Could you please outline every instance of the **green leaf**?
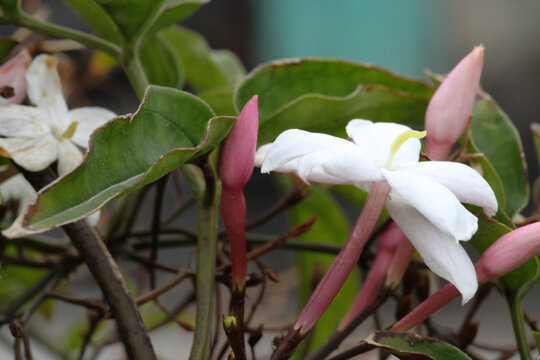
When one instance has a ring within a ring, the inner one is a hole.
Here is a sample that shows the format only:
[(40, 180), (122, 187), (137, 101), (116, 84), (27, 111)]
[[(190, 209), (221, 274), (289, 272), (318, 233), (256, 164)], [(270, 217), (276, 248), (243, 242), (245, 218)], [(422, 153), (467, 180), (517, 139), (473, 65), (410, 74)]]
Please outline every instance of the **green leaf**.
[(114, 42), (118, 44), (122, 42), (123, 38), (120, 29), (111, 16), (99, 2), (94, 0), (64, 0), (70, 7), (82, 17), (85, 22), (89, 24), (96, 34), (105, 39)]
[(222, 49), (220, 50), (211, 50), (210, 57), (213, 61), (221, 70), (221, 72), (225, 75), (228, 84), (233, 84), (237, 82), (242, 79), (246, 75), (246, 71), (243, 65), (237, 55), (231, 51), (226, 49)]
[[(300, 237), (315, 243), (343, 245), (349, 236), (351, 227), (344, 212), (328, 190), (320, 186), (314, 185), (309, 187), (310, 193), (303, 201), (292, 208), (289, 212), (292, 223), (299, 224), (317, 215), (317, 220), (309, 232)], [(328, 309), (317, 323), (310, 341), (310, 349), (312, 350), (324, 343), (339, 324), (348, 311), (357, 293), (358, 276), (357, 272), (353, 271)], [(335, 256), (330, 255), (307, 253), (299, 253), (297, 258), (300, 275), (300, 282), (298, 286), (299, 300), (299, 308), (302, 309), (312, 293), (313, 277), (316, 273), (322, 276), (334, 260)], [(283, 189), (290, 189), (289, 178), (285, 175), (278, 175)]]
[(237, 114), (233, 104), (233, 95), (234, 91), (230, 88), (223, 88), (219, 89), (215, 89), (203, 91), (197, 94), (199, 97), (209, 104), (217, 115), (224, 116), (236, 116)]
[(0, 62), (4, 62), (11, 51), (17, 44), (18, 43), (14, 40), (10, 38), (0, 38)]
[(184, 84), (185, 76), (181, 61), (169, 44), (163, 37), (159, 34), (147, 39), (146, 39), (141, 49), (139, 56), (149, 81), (151, 84), (179, 88)]
[(222, 88), (227, 86), (228, 80), (226, 75), (220, 66), (214, 60), (211, 55), (211, 51), (205, 39), (199, 34), (193, 31), (180, 27), (176, 27), (162, 31), (164, 37), (170, 44), (183, 63), (186, 75), (186, 82), (191, 86), (199, 91), (216, 88)]
[[(495, 220), (480, 214), (476, 214), (478, 218), (478, 230), (469, 242), (478, 253), (482, 253), (500, 237), (513, 230), (513, 229)], [(519, 293), (523, 296), (525, 292), (521, 289), (537, 277), (539, 270), (539, 264), (538, 259), (531, 254), (531, 259), (507, 274), (501, 277), (501, 282), (506, 292)]]
[(158, 18), (158, 14), (166, 0), (64, 0), (87, 22), (97, 34), (106, 39), (119, 44), (126, 43), (134, 43), (147, 30), (153, 26)]
[(92, 213), (111, 200), (132, 190), (154, 181), (183, 164), (209, 152), (227, 135), (235, 120), (231, 117), (215, 117), (211, 109), (201, 100), (191, 94), (174, 89), (154, 86), (149, 86), (139, 110), (131, 117), (120, 117), (99, 128), (91, 138), (90, 150), (82, 164), (72, 172), (41, 191), (36, 203), (26, 209), (22, 225), (31, 231), (43, 231), (49, 228), (71, 222)]
[(471, 166), (475, 168), (481, 174), (491, 187), (497, 200), (498, 206), (497, 214), (495, 216), (496, 219), (513, 228), (514, 226), (505, 211), (506, 205), (506, 198), (502, 181), (497, 172), (489, 160), (480, 151), (472, 138), (469, 138), (467, 153), (476, 155), (470, 161)]
[(526, 174), (526, 165), (521, 141), (517, 130), (505, 113), (488, 97), (477, 101), (474, 106), (469, 135), (479, 150), (490, 162), (501, 179), (506, 199), (505, 211), (511, 218), (527, 205), (529, 194), (529, 186)]
[(278, 134), (287, 129), (294, 128), (337, 134), (344, 134), (344, 128), (347, 122), (356, 117), (377, 121), (388, 121), (419, 125), (423, 124), (425, 111), (433, 91), (431, 87), (420, 81), (401, 77), (386, 70), (369, 65), (340, 60), (320, 59), (302, 59), (271, 62), (254, 69), (239, 86), (235, 95), (235, 108), (240, 109), (255, 94), (259, 94), (259, 109), (260, 121), (259, 144), (272, 141)]
[(6, 14), (10, 14), (17, 13), (21, 11), (21, 0), (0, 0), (0, 7)]
[(416, 334), (400, 333), (396, 333), (389, 331), (374, 331), (366, 340), (367, 343), (384, 350), (394, 355), (400, 359), (415, 360), (470, 360), (470, 357), (454, 346), (436, 339)]
[(540, 358), (540, 332), (532, 331), (534, 337), (537, 348), (537, 350)]
[(206, 4), (210, 0), (168, 0), (159, 15), (149, 32), (149, 34), (155, 33), (179, 22), (187, 18), (202, 5)]
[(540, 124), (536, 123), (532, 123), (530, 127), (531, 127), (531, 131), (533, 136), (534, 145), (535, 147), (537, 160), (540, 165)]
[[(2, 278), (1, 279), (2, 284), (0, 287), (0, 294), (2, 301), (0, 304), (0, 313), (4, 313), (9, 307), (12, 301), (22, 294), (33, 285), (39, 282), (46, 273), (43, 269), (35, 269), (18, 266), (7, 266), (2, 268), (0, 273)], [(15, 251), (9, 251), (8, 254), (14, 254), (17, 252)]]

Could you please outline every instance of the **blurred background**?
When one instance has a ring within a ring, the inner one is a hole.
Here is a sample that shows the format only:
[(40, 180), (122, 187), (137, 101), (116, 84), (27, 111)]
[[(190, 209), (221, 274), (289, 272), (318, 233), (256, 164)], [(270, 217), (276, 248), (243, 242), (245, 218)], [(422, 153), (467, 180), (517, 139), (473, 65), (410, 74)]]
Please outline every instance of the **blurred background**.
[[(341, 58), (375, 64), (408, 76), (424, 78), (424, 70), (445, 74), (476, 45), (482, 43), (485, 47), (485, 64), (481, 82), (484, 90), (492, 96), (517, 126), (523, 142), (529, 168), (529, 179), (532, 183), (539, 173), (529, 126), (534, 122), (540, 122), (540, 24), (538, 20), (540, 2), (536, 0), (522, 0), (518, 3), (504, 0), (393, 0), (369, 1), (347, 0), (330, 1), (316, 0), (213, 0), (181, 24), (202, 33), (212, 49), (228, 48), (238, 55), (249, 71), (261, 63), (277, 59), (310, 56)], [(508, 312), (497, 312), (506, 306), (502, 298), (492, 294), (488, 303), (479, 314), (483, 320), (480, 329), (480, 339), (493, 342), (493, 338), (500, 339), (502, 345), (514, 343)], [(93, 101), (121, 113), (134, 112), (138, 103), (125, 78), (120, 74), (113, 80), (105, 83), (91, 94)], [(272, 190), (268, 177), (256, 175), (257, 185), (248, 185), (246, 196), (248, 203), (255, 203), (266, 209), (273, 203), (276, 192)], [(89, 29), (61, 0), (41, 1), (50, 8), (53, 22), (80, 29)], [(177, 355), (189, 351), (190, 338), (179, 340), (174, 333), (157, 339), (156, 347), (169, 345)], [(436, 317), (440, 322), (452, 326), (460, 324), (453, 314), (461, 310), (457, 302)], [(529, 294), (524, 301), (525, 308), (539, 318), (538, 291)], [(288, 253), (282, 258), (269, 260), (270, 265), (282, 269), (293, 262), (292, 255)], [(282, 217), (261, 230), (270, 233), (281, 233), (285, 228)], [(100, 358), (115, 359), (118, 353), (113, 349)], [(9, 27), (2, 27), (2, 36), (14, 31)], [(279, 305), (280, 297), (277, 292), (272, 301)], [(75, 96), (71, 102), (85, 102)], [(281, 298), (283, 310), (288, 304)], [(9, 355), (9, 343), (3, 348)], [(293, 316), (294, 304), (289, 315)], [(372, 324), (366, 324), (367, 332)]]

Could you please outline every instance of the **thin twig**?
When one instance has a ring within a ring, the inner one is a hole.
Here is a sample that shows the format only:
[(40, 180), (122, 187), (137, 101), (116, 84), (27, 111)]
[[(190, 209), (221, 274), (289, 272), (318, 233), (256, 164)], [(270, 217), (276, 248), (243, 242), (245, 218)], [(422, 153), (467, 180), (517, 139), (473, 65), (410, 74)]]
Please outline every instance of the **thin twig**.
[(59, 300), (68, 303), (85, 307), (85, 308), (103, 312), (105, 308), (105, 304), (101, 301), (96, 299), (85, 299), (77, 298), (58, 293), (47, 291), (44, 295), (49, 298)]
[[(150, 262), (155, 263), (157, 259), (158, 253), (158, 244), (161, 224), (160, 221), (165, 190), (165, 188), (167, 183), (168, 175), (156, 181), (155, 191), (153, 211), (153, 217), (151, 227), (151, 239), (152, 243), (150, 257)], [(149, 268), (150, 274), (150, 287), (151, 289), (155, 288), (156, 284), (156, 276), (154, 268)]]
[(262, 281), (261, 282), (261, 288), (253, 305), (250, 312), (245, 321), (246, 327), (249, 325), (255, 314), (257, 309), (260, 305), (261, 304), (265, 294), (267, 285), (267, 276), (264, 267), (260, 261), (255, 261), (256, 266), (258, 267), (260, 272)]
[(268, 252), (274, 249), (283, 245), (289, 239), (297, 237), (306, 232), (310, 230), (317, 218), (313, 217), (290, 230), (287, 234), (283, 236), (268, 242), (255, 249), (251, 251), (247, 254), (247, 261), (252, 260), (259, 257)]
[(86, 350), (87, 349), (93, 335), (97, 329), (100, 322), (103, 318), (103, 314), (102, 311), (98, 311), (100, 312), (95, 312), (89, 316), (90, 325), (88, 330), (85, 334), (82, 345), (79, 352), (78, 360), (83, 360)]

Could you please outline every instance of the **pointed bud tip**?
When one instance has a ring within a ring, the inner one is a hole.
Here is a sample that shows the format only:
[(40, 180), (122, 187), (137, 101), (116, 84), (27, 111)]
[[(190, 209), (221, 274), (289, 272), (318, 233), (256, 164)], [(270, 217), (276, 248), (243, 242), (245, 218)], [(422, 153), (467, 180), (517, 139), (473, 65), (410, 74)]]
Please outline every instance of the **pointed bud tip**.
[(475, 47), (472, 52), (473, 52), (476, 57), (478, 58), (480, 63), (483, 63), (484, 57), (484, 53), (485, 47), (482, 45), (484, 44), (480, 44), (476, 46)]

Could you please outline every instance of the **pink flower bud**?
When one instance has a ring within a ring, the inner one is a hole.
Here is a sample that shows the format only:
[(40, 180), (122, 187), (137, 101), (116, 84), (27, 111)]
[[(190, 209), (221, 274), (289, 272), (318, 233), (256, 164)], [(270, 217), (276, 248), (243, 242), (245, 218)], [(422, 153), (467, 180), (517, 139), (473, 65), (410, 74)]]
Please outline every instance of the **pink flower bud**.
[(471, 113), (478, 87), (484, 59), (483, 46), (479, 45), (474, 48), (448, 75), (441, 84), (433, 96), (428, 106), (425, 117), (425, 127), (427, 131), (426, 144), (426, 152), (433, 160), (445, 160), (456, 142), (466, 128)]
[(246, 104), (242, 110), (236, 122), (224, 143), (221, 157), (220, 172), (220, 177), (225, 187), (236, 188), (243, 188), (251, 176), (253, 171), (258, 129), (258, 96), (254, 95)]
[(17, 54), (17, 55), (6, 62), (0, 67), (0, 105), (13, 104), (20, 104), (26, 95), (26, 89), (25, 72), (31, 62), (31, 57), (26, 49)]
[(536, 222), (516, 229), (506, 234), (500, 238), (485, 251), (477, 262), (475, 266), (479, 283), (481, 284), (505, 274), (524, 263), (540, 252), (540, 222)]
[[(485, 251), (475, 265), (479, 286), (491, 280), (499, 277), (511, 271), (524, 263), (539, 253), (540, 253), (540, 222), (536, 222), (522, 227), (512, 231), (502, 236)], [(458, 290), (451, 284), (447, 284), (419, 305), (402, 319), (392, 326), (391, 330), (396, 331), (406, 331), (418, 325), (434, 313), (459, 296)]]
[(256, 94), (245, 105), (224, 144), (221, 156), (220, 176), (223, 184), (220, 206), (222, 219), (229, 237), (231, 251), (233, 291), (241, 293), (244, 289), (247, 273), (247, 266), (245, 236), (246, 207), (243, 188), (249, 179), (253, 171), (258, 129), (258, 98)]

